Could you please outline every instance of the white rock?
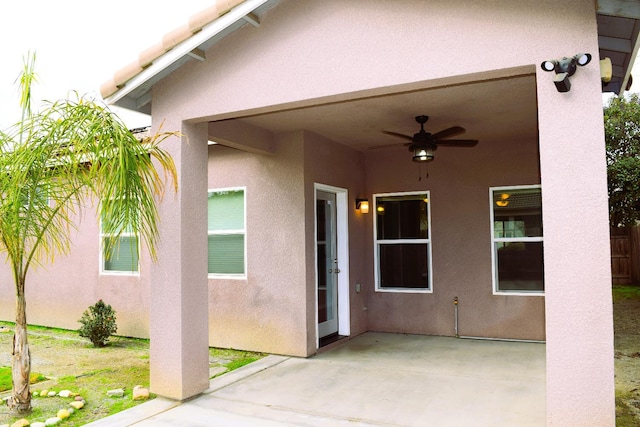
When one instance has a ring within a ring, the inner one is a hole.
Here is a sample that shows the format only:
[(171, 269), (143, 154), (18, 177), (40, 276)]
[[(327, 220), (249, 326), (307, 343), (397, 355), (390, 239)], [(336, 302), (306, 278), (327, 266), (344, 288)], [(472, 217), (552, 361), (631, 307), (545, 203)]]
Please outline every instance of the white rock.
[(49, 393), (48, 391), (47, 397), (54, 397), (58, 394), (54, 391), (50, 391)]
[(54, 426), (59, 424), (62, 420), (62, 419), (57, 417), (53, 417), (47, 419), (44, 424), (46, 426)]
[(63, 390), (58, 393), (58, 396), (65, 398), (67, 398), (71, 396), (71, 391), (69, 390)]
[(124, 395), (124, 390), (122, 389), (114, 389), (112, 390), (108, 390), (107, 392), (107, 396), (110, 397), (123, 397)]
[(46, 427), (46, 424), (43, 422), (35, 422), (30, 424), (31, 427)]

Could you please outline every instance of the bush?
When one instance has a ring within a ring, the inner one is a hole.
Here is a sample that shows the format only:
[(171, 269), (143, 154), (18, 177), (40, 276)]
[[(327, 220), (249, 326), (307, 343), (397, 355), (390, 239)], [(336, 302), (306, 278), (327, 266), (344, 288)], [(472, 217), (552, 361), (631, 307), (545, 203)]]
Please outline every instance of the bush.
[(105, 304), (101, 299), (95, 305), (91, 306), (83, 313), (82, 317), (79, 321), (82, 325), (78, 332), (80, 336), (88, 339), (93, 343), (94, 347), (104, 347), (110, 336), (116, 333), (117, 329), (115, 312), (110, 305)]

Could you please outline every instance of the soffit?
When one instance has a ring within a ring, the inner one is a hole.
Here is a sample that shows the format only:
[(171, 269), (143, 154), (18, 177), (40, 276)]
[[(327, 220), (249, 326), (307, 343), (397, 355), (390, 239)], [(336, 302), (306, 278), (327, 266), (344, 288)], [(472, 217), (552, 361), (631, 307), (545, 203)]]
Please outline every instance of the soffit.
[(623, 93), (629, 85), (631, 73), (637, 54), (639, 46), (640, 20), (640, 2), (636, 0), (597, 0), (597, 20), (600, 60), (607, 57), (611, 59), (613, 68), (613, 74), (611, 82), (603, 87), (603, 92), (613, 92), (619, 95)]

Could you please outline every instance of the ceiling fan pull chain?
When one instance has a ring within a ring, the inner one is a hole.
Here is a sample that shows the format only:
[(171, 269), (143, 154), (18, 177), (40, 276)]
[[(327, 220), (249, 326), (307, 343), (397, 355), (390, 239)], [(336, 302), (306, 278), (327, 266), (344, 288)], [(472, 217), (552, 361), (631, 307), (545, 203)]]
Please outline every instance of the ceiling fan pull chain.
[[(418, 181), (421, 182), (422, 180), (422, 172), (421, 168), (422, 164), (420, 163), (418, 164), (419, 172), (419, 177)], [(429, 177), (428, 168), (428, 164), (424, 164), (425, 168), (425, 179), (428, 179)]]

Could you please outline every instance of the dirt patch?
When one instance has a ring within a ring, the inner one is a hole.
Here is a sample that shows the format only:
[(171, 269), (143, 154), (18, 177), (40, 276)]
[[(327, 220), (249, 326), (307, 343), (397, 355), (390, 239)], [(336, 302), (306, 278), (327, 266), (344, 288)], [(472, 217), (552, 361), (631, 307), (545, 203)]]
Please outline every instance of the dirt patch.
[(640, 297), (636, 296), (630, 297), (625, 296), (617, 297), (614, 291), (614, 298), (615, 370), (617, 426), (640, 426)]

